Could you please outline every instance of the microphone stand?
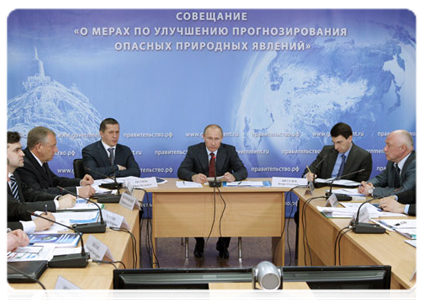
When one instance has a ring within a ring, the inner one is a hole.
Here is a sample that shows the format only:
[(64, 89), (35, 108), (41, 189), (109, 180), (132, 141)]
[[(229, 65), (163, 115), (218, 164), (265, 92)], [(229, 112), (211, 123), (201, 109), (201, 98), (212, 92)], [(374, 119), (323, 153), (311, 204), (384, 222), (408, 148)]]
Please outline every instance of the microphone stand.
[(378, 224), (362, 223), (359, 222), (359, 216), (360, 210), (363, 206), (363, 205), (372, 201), (375, 200), (382, 198), (380, 195), (379, 197), (373, 198), (368, 200), (364, 202), (359, 206), (355, 220), (356, 221), (351, 221), (352, 230), (356, 233), (369, 233), (380, 234), (385, 233), (385, 229)]
[[(334, 181), (338, 180), (344, 177), (358, 173), (360, 173), (364, 171), (366, 169), (360, 169), (360, 170), (346, 174), (339, 176), (336, 177), (330, 181), (330, 189), (328, 193), (327, 191), (325, 195), (327, 199), (328, 198), (332, 195), (332, 190)], [(349, 200), (351, 200), (350, 198)]]
[(84, 268), (88, 265), (88, 261), (90, 257), (89, 254), (85, 250), (82, 235), (82, 233), (71, 227), (55, 221), (42, 216), (43, 215), (38, 215), (31, 211), (27, 211), (32, 215), (46, 220), (72, 230), (80, 236), (81, 246), (81, 254), (75, 254), (57, 255), (53, 257), (54, 258), (47, 263), (50, 268)]
[(120, 188), (122, 188), (122, 184), (117, 182), (116, 177), (117, 176), (111, 177), (109, 177), (109, 176), (87, 167), (84, 167), (85, 170), (88, 171), (98, 174), (106, 178), (114, 180), (114, 183), (105, 183), (100, 185), (100, 187), (111, 189), (117, 189), (117, 195), (110, 195), (96, 194), (97, 201), (100, 203), (119, 203), (121, 194), (120, 193)]
[(112, 177), (92, 169), (88, 167), (84, 167), (85, 170), (91, 172), (95, 173), (106, 178), (114, 180), (114, 183), (104, 183), (99, 186), (104, 188), (111, 189), (117, 189), (117, 195), (120, 195), (120, 189), (122, 188), (122, 184), (117, 182), (116, 175), (116, 169), (114, 172), (114, 176)]
[(106, 224), (104, 221), (101, 208), (100, 207), (97, 203), (87, 198), (81, 197), (74, 193), (69, 191), (61, 186), (56, 186), (62, 191), (64, 191), (70, 194), (83, 199), (95, 205), (99, 211), (100, 218), (100, 222), (96, 222), (84, 224), (76, 224), (72, 225), (73, 228), (79, 232), (84, 233), (104, 233), (106, 230)]

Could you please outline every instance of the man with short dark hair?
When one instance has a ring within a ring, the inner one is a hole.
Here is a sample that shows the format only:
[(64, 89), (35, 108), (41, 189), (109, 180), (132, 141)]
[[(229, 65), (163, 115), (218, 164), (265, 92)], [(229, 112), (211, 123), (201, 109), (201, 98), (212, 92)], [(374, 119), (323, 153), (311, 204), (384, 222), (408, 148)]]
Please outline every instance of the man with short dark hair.
[[(232, 182), (245, 179), (248, 175), (247, 170), (242, 162), (233, 146), (222, 143), (223, 133), (221, 127), (215, 124), (211, 124), (204, 129), (203, 136), (204, 142), (188, 147), (187, 155), (181, 164), (178, 170), (178, 177), (183, 180), (192, 181), (199, 183), (207, 183), (207, 177), (223, 176), (224, 181)], [(229, 256), (228, 248), (230, 241), (230, 237), (220, 237), (215, 247), (219, 252), (219, 257), (227, 259)], [(194, 254), (195, 258), (202, 258), (204, 251), (204, 238), (200, 237), (196, 237), (196, 244)]]
[[(20, 229), (29, 234), (35, 231), (41, 231), (49, 229), (53, 223), (45, 219), (39, 218), (31, 219), (31, 215), (29, 211), (31, 208), (24, 203), (17, 201), (13, 197), (13, 196), (6, 192), (5, 195), (5, 207), (4, 211), (5, 219), (5, 228), (8, 228), (12, 230)], [(9, 174), (10, 161), (6, 156), (6, 162), (4, 170), (5, 172), (5, 185), (7, 186), (10, 181)], [(49, 212), (43, 216), (48, 219), (55, 220), (54, 216)]]
[(24, 166), (16, 169), (21, 179), (25, 184), (38, 191), (43, 191), (54, 194), (67, 194), (68, 192), (57, 187), (63, 187), (73, 193), (85, 198), (88, 198), (96, 192), (90, 185), (94, 183), (93, 178), (87, 174), (82, 179), (78, 178), (74, 178), (60, 177), (53, 173), (49, 167), (48, 162), (52, 160), (55, 154), (58, 150), (57, 145), (56, 134), (48, 128), (42, 126), (38, 126), (29, 131), (27, 139), (27, 148), (23, 151), (25, 155), (24, 160)]
[(82, 150), (83, 162), (86, 171), (96, 179), (108, 177), (124, 177), (131, 176), (140, 177), (140, 169), (138, 164), (135, 160), (132, 152), (129, 147), (119, 144), (118, 143), (120, 131), (119, 123), (114, 118), (107, 118), (100, 123), (100, 132), (101, 140), (87, 146)]
[(405, 130), (395, 130), (388, 135), (385, 141), (386, 145), (383, 150), (388, 161), (385, 170), (378, 175), (367, 182), (363, 181), (358, 190), (359, 192), (368, 196), (390, 196), (405, 191), (415, 189), (416, 185), (416, 154), (414, 150), (414, 143), (411, 134)]
[[(317, 177), (323, 179), (332, 178), (345, 175), (342, 179), (352, 180), (358, 182), (369, 179), (372, 169), (372, 158), (371, 154), (353, 143), (353, 136), (351, 127), (343, 122), (335, 124), (330, 132), (333, 145), (324, 146), (314, 162), (304, 171), (303, 175), (310, 181)], [(364, 169), (361, 173), (357, 171)]]

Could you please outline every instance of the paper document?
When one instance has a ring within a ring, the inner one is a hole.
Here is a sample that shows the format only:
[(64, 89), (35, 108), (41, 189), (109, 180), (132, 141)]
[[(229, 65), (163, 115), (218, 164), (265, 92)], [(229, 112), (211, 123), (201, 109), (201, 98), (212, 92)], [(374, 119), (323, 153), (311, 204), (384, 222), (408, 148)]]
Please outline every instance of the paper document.
[(331, 184), (332, 180), (334, 186), (346, 186), (355, 187), (360, 185), (360, 183), (355, 181), (342, 179), (336, 180), (333, 181), (334, 178), (324, 179), (320, 178), (316, 178), (315, 181), (316, 182), (318, 183)]
[[(317, 209), (322, 213), (328, 217), (335, 218), (350, 218), (356, 215), (357, 211), (361, 204), (362, 203), (352, 203), (348, 202), (348, 203), (343, 202), (339, 204), (345, 207), (325, 207), (317, 206)], [(399, 214), (387, 212), (380, 211), (374, 206), (366, 202), (361, 209), (362, 210), (365, 206), (368, 210), (371, 218), (374, 219), (382, 217), (393, 217), (404, 216), (403, 214)]]
[[(63, 224), (67, 226), (71, 226), (73, 224), (79, 224), (86, 223), (97, 222), (99, 218), (99, 214), (98, 210), (94, 211), (80, 212), (59, 212), (53, 213), (56, 222)], [(53, 223), (49, 230), (41, 231), (36, 233), (56, 233), (60, 231), (69, 231), (70, 229), (55, 223)], [(31, 217), (34, 219), (37, 217)]]
[(9, 252), (7, 255), (7, 262), (18, 261), (28, 261), (45, 260), (49, 261), (53, 258), (55, 247), (53, 243), (52, 245), (36, 246), (31, 246), (21, 247), (17, 248), (15, 252)]
[(381, 223), (391, 228), (398, 229), (408, 229), (412, 228), (413, 229), (417, 227), (417, 224), (416, 219), (383, 219), (385, 220), (380, 220)]
[(337, 194), (343, 194), (351, 196), (356, 196), (365, 197), (365, 195), (359, 193), (357, 188), (345, 188), (341, 189), (334, 189), (333, 188), (332, 193)]
[[(97, 210), (98, 212), (98, 207), (94, 204), (89, 202), (84, 199), (80, 198), (78, 198), (77, 197), (75, 206), (71, 208), (59, 209), (59, 211), (72, 210), (70, 211), (77, 210)], [(98, 204), (100, 208), (104, 208), (104, 204)]]
[(245, 186), (252, 187), (261, 187), (263, 186), (263, 182), (261, 181), (237, 181), (235, 182), (227, 182), (226, 185), (228, 187), (247, 187)]
[(179, 188), (202, 188), (203, 186), (202, 184), (194, 182), (186, 181), (176, 181), (176, 186)]

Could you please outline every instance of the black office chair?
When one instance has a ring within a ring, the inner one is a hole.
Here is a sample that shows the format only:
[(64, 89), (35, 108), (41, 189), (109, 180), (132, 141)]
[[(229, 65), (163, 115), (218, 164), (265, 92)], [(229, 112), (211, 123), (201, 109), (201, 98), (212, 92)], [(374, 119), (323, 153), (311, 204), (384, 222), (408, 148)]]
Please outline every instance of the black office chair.
[(77, 178), (83, 178), (86, 173), (84, 168), (83, 161), (82, 159), (74, 159), (73, 163), (74, 173), (74, 177)]

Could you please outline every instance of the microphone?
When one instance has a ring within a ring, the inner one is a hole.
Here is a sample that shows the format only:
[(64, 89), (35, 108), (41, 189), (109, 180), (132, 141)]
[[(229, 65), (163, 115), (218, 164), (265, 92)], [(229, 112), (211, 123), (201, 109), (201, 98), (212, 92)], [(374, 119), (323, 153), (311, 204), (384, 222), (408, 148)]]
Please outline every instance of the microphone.
[[(320, 160), (316, 166), (314, 166), (314, 170), (313, 172), (316, 172), (317, 168), (326, 158), (329, 154), (328, 152), (323, 158), (323, 159)], [(313, 185), (315, 182), (315, 178), (313, 175)], [(314, 174), (316, 173), (312, 173)]]
[[(336, 177), (330, 181), (330, 189), (328, 193), (327, 191), (325, 195), (327, 198), (330, 197), (332, 194), (332, 190), (334, 181), (337, 180), (338, 180), (344, 177), (365, 171), (364, 167), (363, 169), (339, 176)], [(343, 198), (347, 200), (339, 200), (338, 196), (337, 194), (337, 199), (340, 201), (348, 201), (352, 199), (350, 196), (346, 195), (342, 195), (344, 196)], [(342, 198), (341, 194), (338, 195)], [(349, 197), (349, 199), (347, 198)]]
[(106, 230), (106, 224), (104, 221), (101, 208), (100, 207), (97, 203), (87, 198), (81, 197), (74, 193), (60, 186), (56, 186), (62, 191), (64, 191), (70, 194), (83, 199), (95, 205), (99, 211), (100, 217), (100, 222), (89, 223), (87, 224), (76, 224), (72, 225), (73, 228), (79, 232), (84, 233), (104, 233)]
[(75, 254), (57, 255), (53, 257), (54, 258), (47, 263), (50, 268), (84, 268), (88, 265), (88, 261), (90, 257), (88, 252), (86, 253), (82, 237), (82, 233), (71, 227), (58, 222), (47, 218), (42, 216), (43, 215), (38, 215), (31, 211), (27, 211), (32, 215), (46, 220), (64, 227), (69, 229), (80, 235), (81, 247), (81, 254)]
[(122, 184), (117, 182), (116, 177), (111, 177), (95, 170), (91, 169), (88, 167), (84, 167), (85, 171), (90, 171), (98, 174), (104, 177), (114, 180), (114, 183), (104, 183), (99, 186), (104, 188), (111, 189), (117, 189), (117, 195), (110, 195), (96, 194), (95, 197), (99, 203), (119, 203), (120, 199), (120, 188), (122, 188)]
[(352, 226), (352, 230), (356, 233), (373, 233), (378, 234), (385, 233), (385, 229), (379, 225), (378, 224), (362, 223), (359, 222), (359, 216), (360, 210), (363, 206), (363, 205), (372, 201), (375, 200), (383, 198), (383, 196), (379, 196), (379, 197), (372, 198), (368, 200), (363, 202), (359, 207), (357, 211), (357, 214), (354, 222), (353, 219), (350, 224)]
[[(117, 182), (116, 177), (117, 176), (114, 176), (112, 177), (97, 171), (92, 169), (88, 167), (84, 167), (84, 168), (86, 171), (95, 173), (104, 177), (110, 179), (114, 180), (114, 183), (104, 183), (100, 185), (100, 187), (110, 189), (117, 189), (117, 194), (120, 195), (120, 189), (122, 188), (122, 184)], [(116, 171), (114, 171), (114, 174), (116, 174)]]
[(209, 186), (212, 187), (221, 187), (222, 183), (222, 182), (217, 180), (216, 167), (215, 159), (216, 159), (214, 155), (212, 158), (214, 162), (214, 180), (210, 182), (209, 181)]

